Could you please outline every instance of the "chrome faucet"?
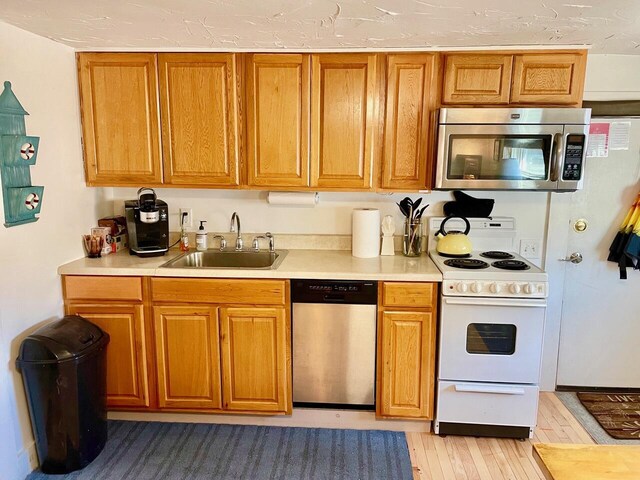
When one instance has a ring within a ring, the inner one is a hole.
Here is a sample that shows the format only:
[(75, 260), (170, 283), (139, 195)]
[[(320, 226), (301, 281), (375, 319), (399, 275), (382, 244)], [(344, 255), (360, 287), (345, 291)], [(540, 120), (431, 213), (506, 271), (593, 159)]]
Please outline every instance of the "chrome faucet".
[(236, 225), (237, 227), (237, 231), (236, 246), (234, 250), (239, 251), (243, 249), (243, 241), (241, 237), (241, 230), (240, 217), (235, 211), (231, 217), (230, 230), (232, 233), (236, 232)]
[(276, 252), (275, 251), (275, 243), (273, 235), (269, 232), (267, 232), (263, 235), (255, 236), (252, 246), (255, 252), (259, 251), (259, 240), (262, 239), (268, 239), (269, 241), (269, 251), (272, 253)]

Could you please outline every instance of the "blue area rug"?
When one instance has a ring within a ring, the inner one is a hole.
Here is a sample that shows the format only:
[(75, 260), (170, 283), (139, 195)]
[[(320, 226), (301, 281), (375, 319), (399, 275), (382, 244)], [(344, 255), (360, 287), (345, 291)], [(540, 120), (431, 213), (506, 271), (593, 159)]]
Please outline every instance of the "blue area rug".
[(277, 479), (412, 480), (412, 470), (404, 432), (294, 428), (231, 425), (145, 422), (108, 421), (109, 440), (103, 452), (85, 469), (66, 475), (47, 475), (35, 470), (26, 480), (113, 480), (127, 479), (144, 480), (239, 479), (256, 480)]

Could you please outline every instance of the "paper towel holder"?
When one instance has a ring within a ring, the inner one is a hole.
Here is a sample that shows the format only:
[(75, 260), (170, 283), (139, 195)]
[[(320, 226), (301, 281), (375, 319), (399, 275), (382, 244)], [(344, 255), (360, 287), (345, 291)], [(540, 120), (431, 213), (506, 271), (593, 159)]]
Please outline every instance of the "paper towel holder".
[(268, 204), (297, 207), (315, 207), (319, 202), (319, 192), (295, 191), (268, 191), (266, 199)]

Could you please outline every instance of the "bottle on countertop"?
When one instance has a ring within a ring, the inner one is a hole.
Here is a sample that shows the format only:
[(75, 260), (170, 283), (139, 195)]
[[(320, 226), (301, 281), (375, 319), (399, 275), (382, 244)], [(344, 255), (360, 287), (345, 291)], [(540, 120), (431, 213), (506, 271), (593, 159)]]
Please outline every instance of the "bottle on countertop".
[(185, 227), (184, 224), (186, 216), (188, 215), (187, 212), (183, 212), (182, 215), (181, 219), (180, 244), (180, 250), (184, 252), (190, 251), (189, 250), (189, 240), (187, 232)]
[(196, 237), (196, 250), (201, 251), (206, 251), (208, 247), (207, 242), (207, 232), (204, 226), (205, 221), (200, 221), (200, 225), (197, 232)]

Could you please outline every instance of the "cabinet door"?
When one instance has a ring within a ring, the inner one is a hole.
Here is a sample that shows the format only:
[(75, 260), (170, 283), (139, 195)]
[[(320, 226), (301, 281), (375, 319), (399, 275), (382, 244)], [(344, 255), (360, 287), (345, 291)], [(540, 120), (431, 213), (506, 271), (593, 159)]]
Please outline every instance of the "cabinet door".
[(290, 332), (289, 321), (284, 308), (271, 308), (254, 307), (250, 308), (221, 308), (221, 314), (223, 389), (224, 408), (230, 410), (291, 412), (291, 375)]
[(160, 88), (164, 161), (164, 183), (178, 185), (213, 186), (234, 186), (239, 184), (238, 172), (240, 127), (239, 114), (239, 86), (235, 54), (209, 53), (169, 53), (159, 54)]
[(312, 56), (312, 63), (311, 186), (325, 188), (370, 189), (372, 185), (372, 177), (378, 127), (378, 104), (379, 100), (377, 76), (377, 54), (320, 54)]
[(78, 59), (82, 124), (86, 177), (87, 185), (121, 185), (160, 184), (162, 179), (158, 119), (158, 95), (156, 55), (147, 53), (78, 53)]
[(382, 170), (382, 188), (419, 190), (427, 188), (427, 177), (432, 159), (428, 157), (430, 103), (433, 93), (431, 89), (435, 55), (415, 54), (399, 55), (393, 54), (387, 56), (387, 85), (384, 151)]
[(453, 54), (445, 56), (442, 104), (508, 104), (513, 59), (512, 55), (460, 54)]
[(247, 67), (247, 119), (248, 185), (253, 186), (275, 186), (292, 187), (309, 185), (309, 96), (310, 92), (309, 55), (293, 54), (257, 54), (248, 56)]
[(216, 307), (197, 306), (154, 306), (154, 319), (158, 380), (159, 406), (172, 408), (221, 409), (219, 333)]
[(377, 409), (380, 416), (423, 418), (430, 419), (433, 415), (433, 401), (435, 366), (435, 320), (432, 312), (386, 311), (379, 313), (379, 377)]
[(512, 103), (548, 104), (556, 104), (577, 105), (581, 103), (583, 94), (586, 63), (586, 54), (582, 53), (569, 54), (563, 53), (553, 53), (549, 54), (524, 54), (515, 56), (512, 92), (511, 97)]
[(67, 307), (67, 313), (80, 315), (96, 325), (109, 334), (110, 340), (106, 352), (107, 374), (107, 405), (111, 407), (138, 407), (149, 406), (148, 377), (147, 371), (145, 331), (143, 309), (142, 305), (71, 305)]

